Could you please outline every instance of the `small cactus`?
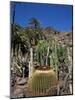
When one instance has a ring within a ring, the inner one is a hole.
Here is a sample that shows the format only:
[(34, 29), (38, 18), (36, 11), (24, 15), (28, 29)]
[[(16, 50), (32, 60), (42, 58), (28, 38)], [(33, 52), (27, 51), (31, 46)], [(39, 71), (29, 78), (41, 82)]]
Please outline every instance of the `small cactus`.
[[(43, 94), (44, 95), (48, 95), (46, 94), (47, 92), (47, 91), (53, 87), (55, 87), (57, 85), (57, 81), (56, 74), (52, 69), (48, 70), (36, 70), (33, 75), (32, 78), (29, 79), (28, 83), (28, 87), (29, 89), (27, 90), (31, 90), (32, 94), (35, 94), (37, 96), (38, 94), (38, 96)], [(51, 95), (52, 95), (52, 94), (48, 94)], [(55, 94), (53, 94), (53, 95), (54, 95)]]

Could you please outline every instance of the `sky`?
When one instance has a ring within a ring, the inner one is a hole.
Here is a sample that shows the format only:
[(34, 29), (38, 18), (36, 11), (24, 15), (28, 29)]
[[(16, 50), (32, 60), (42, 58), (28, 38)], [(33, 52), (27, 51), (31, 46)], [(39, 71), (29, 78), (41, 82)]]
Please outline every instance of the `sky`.
[[(72, 5), (66, 5), (50, 4), (34, 3), (23, 3), (15, 2), (15, 23), (20, 25), (24, 27), (28, 26), (28, 24), (31, 18), (34, 18), (32, 17), (39, 19), (40, 23), (41, 26), (43, 27), (47, 27), (49, 26), (54, 28), (55, 30), (63, 32), (68, 32), (72, 30), (73, 22), (72, 22), (73, 20)], [(11, 2), (11, 7), (10, 5), (11, 11), (10, 9), (11, 18), (12, 20), (13, 10), (13, 2)]]

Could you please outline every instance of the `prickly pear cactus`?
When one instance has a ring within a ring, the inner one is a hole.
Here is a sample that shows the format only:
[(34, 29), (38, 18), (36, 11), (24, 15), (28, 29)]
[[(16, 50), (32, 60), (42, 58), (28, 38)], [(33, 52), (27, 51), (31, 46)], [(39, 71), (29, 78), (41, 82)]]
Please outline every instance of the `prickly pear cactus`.
[[(48, 95), (48, 94), (48, 91), (50, 90), (57, 85), (57, 81), (56, 74), (52, 69), (50, 70), (36, 70), (33, 75), (32, 78), (30, 78), (28, 82), (28, 87), (30, 91), (31, 89), (32, 95), (36, 96), (35, 95), (37, 96), (42, 95)], [(54, 96), (54, 93), (53, 93), (49, 94), (50, 95), (52, 95), (53, 94)]]

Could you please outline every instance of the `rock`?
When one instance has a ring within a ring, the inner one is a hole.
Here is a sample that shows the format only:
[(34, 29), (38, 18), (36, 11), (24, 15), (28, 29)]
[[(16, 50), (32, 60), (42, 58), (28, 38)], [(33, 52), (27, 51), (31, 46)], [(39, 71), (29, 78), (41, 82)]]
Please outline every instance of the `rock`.
[(11, 98), (18, 98), (26, 96), (25, 95), (23, 89), (19, 88), (16, 88), (18, 89), (14, 89), (16, 90), (12, 93)]
[(27, 85), (17, 85), (11, 88), (11, 98), (22, 98), (27, 96)]
[(17, 81), (17, 85), (23, 85), (27, 83), (27, 78), (22, 78), (24, 79), (21, 79)]

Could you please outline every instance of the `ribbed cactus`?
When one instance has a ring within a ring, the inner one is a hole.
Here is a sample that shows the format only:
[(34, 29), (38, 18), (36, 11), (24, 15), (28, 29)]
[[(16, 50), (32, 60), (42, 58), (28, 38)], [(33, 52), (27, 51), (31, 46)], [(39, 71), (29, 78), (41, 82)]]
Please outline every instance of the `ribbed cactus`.
[(40, 66), (42, 66), (46, 64), (46, 58), (48, 45), (47, 41), (43, 40), (41, 40), (37, 43), (39, 44), (36, 46), (36, 54), (37, 62), (38, 62)]
[[(31, 90), (33, 96), (34, 94), (39, 96), (39, 95), (43, 94), (44, 95), (48, 95), (48, 94), (48, 92), (49, 90), (57, 85), (57, 81), (55, 72), (51, 69), (52, 70), (36, 70), (33, 75), (32, 78), (29, 79), (28, 84), (28, 89)], [(51, 94), (49, 94), (50, 95), (55, 94), (53, 93)]]

